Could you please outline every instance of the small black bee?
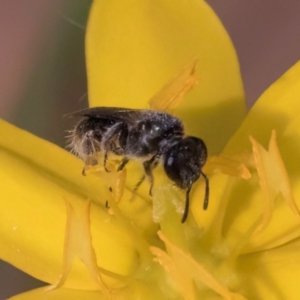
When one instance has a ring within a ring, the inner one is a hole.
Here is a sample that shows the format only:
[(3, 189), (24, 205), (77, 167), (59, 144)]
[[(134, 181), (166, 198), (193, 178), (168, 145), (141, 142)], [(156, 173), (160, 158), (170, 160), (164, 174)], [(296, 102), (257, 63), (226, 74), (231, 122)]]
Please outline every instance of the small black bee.
[[(209, 183), (208, 179), (201, 169), (206, 162), (207, 154), (207, 150), (203, 141), (196, 137), (188, 136), (184, 137), (184, 129), (181, 120), (167, 113), (153, 110), (144, 110), (108, 107), (96, 107), (83, 110), (73, 114), (82, 118), (71, 133), (71, 146), (74, 153), (86, 161), (96, 153), (101, 151), (104, 155), (104, 168), (106, 169), (107, 156), (110, 152), (124, 157), (118, 167), (118, 171), (122, 170), (127, 163), (133, 159), (138, 159), (142, 161), (146, 177), (150, 182), (150, 196), (153, 184), (153, 180), (152, 169), (160, 162), (162, 163), (166, 174), (179, 188), (186, 189), (186, 200), (184, 213), (181, 222), (185, 222), (188, 216), (189, 206), (189, 195), (193, 184), (201, 175), (205, 178), (206, 186), (203, 210), (207, 210), (209, 199)], [(137, 185), (141, 184), (144, 178)]]

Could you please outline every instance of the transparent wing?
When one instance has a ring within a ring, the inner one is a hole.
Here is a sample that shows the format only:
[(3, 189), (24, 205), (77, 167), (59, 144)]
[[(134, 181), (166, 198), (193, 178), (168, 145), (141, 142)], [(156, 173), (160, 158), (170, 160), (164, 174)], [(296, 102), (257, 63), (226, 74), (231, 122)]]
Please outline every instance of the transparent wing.
[(94, 118), (110, 120), (115, 121), (115, 122), (120, 121), (128, 123), (132, 123), (143, 118), (143, 114), (145, 110), (132, 109), (113, 107), (93, 107), (95, 108), (90, 108), (84, 109), (70, 114), (67, 116), (76, 117), (90, 117)]

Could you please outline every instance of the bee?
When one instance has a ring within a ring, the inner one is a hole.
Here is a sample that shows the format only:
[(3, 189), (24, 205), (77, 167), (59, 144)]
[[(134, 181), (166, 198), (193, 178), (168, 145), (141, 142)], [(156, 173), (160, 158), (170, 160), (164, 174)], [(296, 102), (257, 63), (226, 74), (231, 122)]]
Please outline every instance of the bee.
[[(96, 107), (83, 110), (73, 114), (82, 118), (71, 133), (71, 144), (74, 153), (85, 161), (87, 161), (96, 154), (101, 152), (104, 156), (103, 164), (106, 171), (108, 171), (106, 165), (109, 153), (123, 157), (117, 170), (121, 171), (130, 160), (138, 160), (142, 161), (145, 175), (150, 183), (150, 189), (149, 194), (152, 194), (153, 179), (152, 170), (156, 167), (158, 163), (161, 163), (167, 176), (174, 182), (177, 187), (186, 190), (186, 196), (185, 207), (181, 222), (184, 223), (188, 217), (191, 188), (195, 182), (202, 175), (205, 180), (206, 185), (203, 209), (207, 210), (209, 199), (209, 182), (207, 176), (201, 171), (207, 159), (207, 149), (205, 143), (200, 138), (184, 135), (184, 128), (180, 119), (172, 115), (165, 112), (145, 109), (132, 109), (113, 107)], [(137, 184), (137, 188), (145, 178), (143, 177), (141, 181)]]

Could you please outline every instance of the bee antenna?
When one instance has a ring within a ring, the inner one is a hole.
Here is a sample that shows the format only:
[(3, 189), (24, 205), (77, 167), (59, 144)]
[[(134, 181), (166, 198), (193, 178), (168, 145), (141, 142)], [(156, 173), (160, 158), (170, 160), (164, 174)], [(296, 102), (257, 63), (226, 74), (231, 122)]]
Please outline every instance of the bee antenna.
[(186, 220), (188, 216), (189, 208), (189, 203), (190, 201), (189, 196), (192, 185), (189, 185), (191, 186), (187, 189), (186, 194), (186, 199), (184, 211), (183, 216), (181, 222), (182, 223), (184, 223)]
[(206, 185), (205, 191), (205, 195), (203, 205), (203, 210), (206, 210), (208, 208), (209, 200), (209, 181), (206, 175), (200, 170), (200, 174), (204, 177)]

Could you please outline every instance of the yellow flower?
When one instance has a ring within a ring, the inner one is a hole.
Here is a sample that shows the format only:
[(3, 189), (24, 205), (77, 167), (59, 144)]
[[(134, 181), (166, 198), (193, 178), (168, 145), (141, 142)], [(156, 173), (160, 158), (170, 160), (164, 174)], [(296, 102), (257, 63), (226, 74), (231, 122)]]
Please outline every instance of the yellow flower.
[[(47, 288), (38, 289), (13, 297), (12, 299), (249, 299), (298, 299), (300, 295), (297, 283), (298, 273), (300, 223), (299, 212), (294, 199), (299, 193), (298, 143), (299, 139), (298, 96), (300, 92), (300, 64), (296, 65), (264, 93), (246, 117), (243, 92), (236, 55), (228, 37), (221, 24), (205, 2), (192, 0), (176, 2), (168, 0), (140, 1), (127, 1), (96, 0), (90, 14), (86, 42), (89, 100), (91, 106), (107, 106), (147, 108), (148, 100), (185, 66), (197, 59), (196, 75), (199, 82), (174, 111), (185, 123), (187, 133), (204, 139), (211, 154), (205, 167), (210, 179), (210, 205), (206, 212), (201, 207), (205, 185), (200, 178), (193, 188), (190, 214), (186, 223), (181, 224), (182, 205), (174, 200), (180, 193), (171, 188), (162, 171), (158, 169), (155, 174), (156, 181), (152, 204), (145, 184), (133, 200), (131, 190), (126, 187), (119, 203), (114, 202), (115, 195), (109, 192), (108, 186), (121, 189), (124, 174), (100, 172), (83, 177), (81, 173), (83, 163), (66, 151), (2, 121), (0, 123), (1, 190), (0, 213), (0, 257), (29, 274), (52, 285)], [(126, 185), (136, 184), (136, 170), (128, 166)]]

